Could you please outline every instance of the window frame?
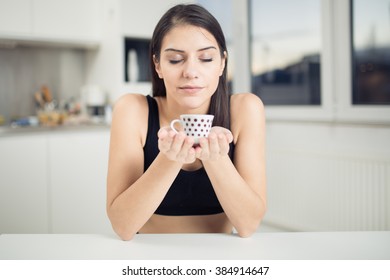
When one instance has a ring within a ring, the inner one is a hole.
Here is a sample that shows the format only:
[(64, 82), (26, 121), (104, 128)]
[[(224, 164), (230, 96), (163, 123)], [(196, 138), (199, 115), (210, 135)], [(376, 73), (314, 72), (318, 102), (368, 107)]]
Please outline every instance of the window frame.
[[(352, 49), (351, 0), (321, 0), (321, 88), (321, 105), (272, 105), (266, 106), (266, 116), (268, 120), (296, 121), (316, 121), (350, 123), (357, 123), (390, 124), (390, 105), (363, 105), (353, 104), (352, 71)], [(250, 78), (252, 74), (250, 69), (251, 59), (250, 47), (251, 45), (250, 36), (249, 0), (245, 1), (235, 0), (232, 2), (239, 7), (234, 9), (236, 19), (246, 15), (247, 22), (246, 25), (239, 21), (235, 20), (236, 29), (241, 31), (234, 34), (234, 41), (235, 49), (238, 54), (246, 54), (247, 57), (241, 60), (247, 60), (249, 64), (243, 63), (235, 65), (235, 73), (238, 73), (233, 77), (234, 92), (251, 92)], [(237, 43), (235, 41), (242, 42), (243, 36), (247, 37), (248, 45)], [(244, 77), (245, 73), (249, 73), (250, 77)], [(246, 9), (247, 15), (242, 11)]]
[[(336, 1), (332, 0), (334, 3), (334, 12), (339, 28), (335, 29), (335, 48), (337, 49), (336, 58), (341, 67), (337, 67), (334, 64), (334, 71), (337, 92), (340, 99), (336, 104), (337, 106), (337, 118), (341, 121), (352, 122), (375, 123), (380, 123), (390, 124), (390, 105), (377, 105), (353, 104), (353, 84), (352, 77), (353, 73), (352, 56), (353, 56), (352, 49), (352, 13), (351, 0)], [(344, 71), (348, 82), (342, 81), (341, 76)]]

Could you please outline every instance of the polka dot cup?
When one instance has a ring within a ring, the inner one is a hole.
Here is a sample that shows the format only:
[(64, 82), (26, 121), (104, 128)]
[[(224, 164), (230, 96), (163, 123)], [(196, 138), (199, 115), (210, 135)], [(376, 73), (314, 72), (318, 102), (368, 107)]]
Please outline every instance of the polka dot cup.
[(199, 139), (203, 137), (208, 137), (212, 124), (214, 116), (205, 114), (183, 114), (185, 115), (180, 115), (180, 119), (176, 119), (171, 122), (170, 127), (177, 133), (179, 131), (174, 127), (179, 122), (187, 136), (193, 137), (196, 144), (199, 143)]

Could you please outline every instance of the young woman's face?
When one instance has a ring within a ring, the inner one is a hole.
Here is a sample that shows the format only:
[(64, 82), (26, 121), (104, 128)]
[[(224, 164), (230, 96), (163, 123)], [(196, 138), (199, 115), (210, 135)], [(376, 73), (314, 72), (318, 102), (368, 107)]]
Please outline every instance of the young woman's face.
[(167, 94), (167, 99), (184, 110), (197, 111), (205, 113), (208, 109), (211, 97), (214, 93), (219, 83), (219, 78), (222, 74), (225, 66), (225, 57), (221, 58), (219, 46), (213, 35), (203, 28), (189, 25), (179, 25), (171, 30), (163, 39), (159, 61), (155, 61), (155, 68), (160, 78), (164, 80)]

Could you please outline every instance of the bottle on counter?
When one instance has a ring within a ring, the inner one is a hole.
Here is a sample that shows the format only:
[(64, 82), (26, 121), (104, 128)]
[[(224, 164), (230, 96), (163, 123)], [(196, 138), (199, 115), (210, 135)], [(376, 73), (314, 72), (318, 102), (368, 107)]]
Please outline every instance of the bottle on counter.
[(128, 52), (128, 63), (127, 67), (128, 75), (128, 81), (131, 82), (137, 82), (139, 78), (138, 59), (136, 50), (132, 49)]
[(110, 125), (112, 120), (112, 106), (109, 104), (107, 104), (105, 108), (105, 123), (108, 125)]

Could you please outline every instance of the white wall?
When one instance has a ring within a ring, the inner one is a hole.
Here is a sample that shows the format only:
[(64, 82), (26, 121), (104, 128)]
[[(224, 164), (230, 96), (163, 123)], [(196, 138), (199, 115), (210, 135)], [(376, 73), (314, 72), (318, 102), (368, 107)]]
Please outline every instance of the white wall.
[[(157, 23), (163, 14), (170, 8), (176, 4), (184, 3), (183, 1), (177, 0), (168, 0), (164, 1), (146, 0), (141, 1), (127, 0), (121, 0), (121, 33), (126, 36), (138, 38), (151, 38), (154, 29)], [(195, 2), (193, 1), (185, 1), (185, 3)]]
[(88, 51), (87, 56), (87, 75), (85, 84), (95, 84), (101, 86), (108, 94), (111, 100), (115, 100), (120, 91), (122, 78), (121, 65), (122, 54), (121, 53), (120, 10), (121, 8), (119, 0), (103, 0), (102, 28), (101, 43), (98, 49)]
[(390, 150), (388, 146), (390, 138), (390, 128), (380, 125), (312, 123), (269, 121), (267, 127), (267, 165), (269, 210), (264, 222), (286, 230), (312, 231), (349, 230), (390, 230), (390, 190)]

